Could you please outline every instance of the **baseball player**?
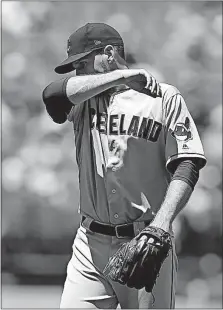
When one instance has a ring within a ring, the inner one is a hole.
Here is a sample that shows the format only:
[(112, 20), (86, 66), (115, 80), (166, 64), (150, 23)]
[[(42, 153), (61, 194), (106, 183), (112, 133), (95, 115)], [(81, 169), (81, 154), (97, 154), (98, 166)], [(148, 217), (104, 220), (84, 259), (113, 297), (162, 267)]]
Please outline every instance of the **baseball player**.
[(177, 215), (187, 203), (199, 177), (199, 171), (206, 163), (202, 145), (194, 122), (179, 90), (171, 85), (157, 82), (151, 74), (143, 69), (129, 69), (125, 61), (124, 44), (118, 32), (108, 25), (101, 23), (89, 23), (75, 31), (69, 38), (67, 48), (68, 58), (54, 69), (59, 75), (76, 70), (76, 75), (63, 78), (48, 85), (43, 92), (43, 99), (47, 111), (55, 123), (61, 124), (68, 120), (73, 124), (75, 139), (77, 164), (79, 169), (80, 201), (79, 211), (81, 216), (81, 222), (74, 240), (72, 256), (67, 267), (67, 275), (60, 304), (60, 308), (115, 308), (119, 305), (123, 308), (175, 308), (175, 298), (177, 265), (172, 224)]

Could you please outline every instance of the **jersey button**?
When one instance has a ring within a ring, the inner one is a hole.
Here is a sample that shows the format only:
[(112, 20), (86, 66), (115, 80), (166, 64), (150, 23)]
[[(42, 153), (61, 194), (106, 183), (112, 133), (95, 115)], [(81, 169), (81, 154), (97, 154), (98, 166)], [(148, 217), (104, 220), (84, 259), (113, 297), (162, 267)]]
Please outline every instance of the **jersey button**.
[(118, 219), (117, 218), (119, 217), (117, 213), (115, 213), (114, 216), (114, 218)]
[(116, 169), (115, 167), (112, 167), (112, 170), (113, 172), (117, 170)]
[(112, 189), (112, 193), (115, 194), (116, 192), (116, 190), (114, 189)]

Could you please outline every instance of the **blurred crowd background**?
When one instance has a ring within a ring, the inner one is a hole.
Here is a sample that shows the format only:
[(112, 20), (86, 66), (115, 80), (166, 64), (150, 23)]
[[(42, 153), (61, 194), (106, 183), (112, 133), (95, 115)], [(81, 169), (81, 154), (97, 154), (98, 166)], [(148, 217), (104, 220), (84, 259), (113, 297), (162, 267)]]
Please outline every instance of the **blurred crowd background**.
[(72, 125), (67, 123), (60, 125), (53, 123), (45, 111), (42, 99), (42, 92), (46, 85), (59, 78), (53, 70), (55, 66), (66, 58), (67, 37), (75, 30), (88, 22), (105, 22), (116, 28), (124, 39), (129, 66), (148, 69), (159, 81), (172, 84), (180, 90), (197, 125), (203, 144), (208, 163), (201, 172), (199, 181), (186, 208), (179, 215), (174, 224), (179, 266), (176, 308), (222, 308), (222, 119), (222, 3), (213, 1), (157, 2), (96, 1), (80, 2), (24, 2), (2, 1), (2, 243), (2, 307), (43, 308), (58, 307), (66, 270), (66, 266), (71, 254), (71, 247), (80, 220), (77, 211), (79, 200), (79, 187)]

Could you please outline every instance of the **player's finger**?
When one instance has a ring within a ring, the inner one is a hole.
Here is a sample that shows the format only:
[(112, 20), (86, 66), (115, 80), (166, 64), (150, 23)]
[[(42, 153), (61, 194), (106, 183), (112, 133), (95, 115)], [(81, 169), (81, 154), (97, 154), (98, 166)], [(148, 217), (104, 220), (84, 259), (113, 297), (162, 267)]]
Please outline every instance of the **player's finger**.
[(151, 81), (152, 81), (150, 90), (153, 95), (156, 87), (156, 81), (154, 77), (152, 75), (151, 77)]
[(158, 85), (158, 90), (157, 95), (158, 97), (162, 97), (162, 93), (160, 85)]
[(145, 74), (145, 75), (147, 82), (145, 88), (150, 90), (150, 89), (152, 85), (152, 76), (149, 74)]
[(154, 77), (152, 77), (153, 83), (151, 90), (152, 93), (155, 94), (157, 85), (156, 81)]
[(155, 97), (160, 97), (160, 91), (161, 91), (159, 83), (156, 82), (156, 86), (154, 92)]
[(157, 83), (156, 92), (156, 97), (162, 97), (161, 87), (160, 87), (159, 83)]
[(155, 96), (157, 96), (158, 86), (157, 82), (155, 82), (154, 90), (152, 91), (151, 91), (153, 96), (157, 97)]

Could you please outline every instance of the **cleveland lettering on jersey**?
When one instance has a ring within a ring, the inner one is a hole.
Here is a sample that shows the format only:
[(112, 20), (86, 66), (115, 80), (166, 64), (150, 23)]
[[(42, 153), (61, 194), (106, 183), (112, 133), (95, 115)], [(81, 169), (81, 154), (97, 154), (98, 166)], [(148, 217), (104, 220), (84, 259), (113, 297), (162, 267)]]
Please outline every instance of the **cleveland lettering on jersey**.
[[(145, 139), (153, 142), (157, 141), (161, 131), (162, 127), (161, 123), (151, 118), (147, 118), (134, 115), (132, 117), (128, 128), (124, 128), (124, 124), (126, 115), (124, 114), (119, 115), (117, 114), (110, 115), (108, 120), (108, 115), (104, 112), (100, 113), (96, 113), (96, 109), (90, 108), (90, 118), (91, 122), (90, 127), (91, 129), (96, 128), (100, 133), (107, 134), (107, 125), (109, 121), (108, 134), (111, 135), (127, 135)], [(94, 119), (96, 115), (96, 121)]]

